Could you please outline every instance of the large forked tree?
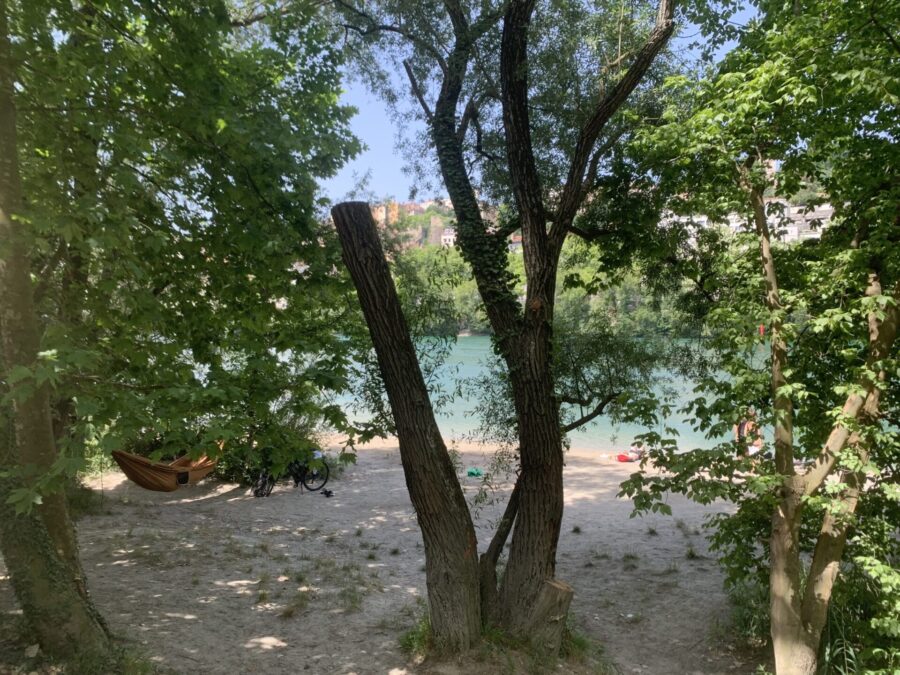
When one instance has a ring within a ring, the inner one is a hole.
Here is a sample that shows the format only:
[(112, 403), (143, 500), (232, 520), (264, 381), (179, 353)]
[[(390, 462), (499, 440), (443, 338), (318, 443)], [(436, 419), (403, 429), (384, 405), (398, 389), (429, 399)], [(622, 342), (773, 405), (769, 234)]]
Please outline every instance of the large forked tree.
[[(448, 0), (434, 5), (414, 3), (356, 3), (337, 1), (349, 36), (383, 40), (399, 55), (427, 127), (442, 178), (456, 215), (459, 247), (472, 269), (498, 349), (508, 370), (515, 409), (521, 470), (502, 525), (481, 561), (481, 623), (497, 624), (514, 636), (527, 637), (536, 627), (545, 625), (554, 607), (565, 615), (570, 588), (553, 582), (563, 506), (563, 454), (559, 407), (552, 370), (553, 322), (558, 266), (563, 243), (569, 234), (592, 234), (574, 223), (586, 201), (603, 201), (602, 163), (624, 131), (610, 122), (644, 78), (673, 31), (674, 0), (661, 0), (654, 14), (620, 15), (621, 7), (596, 12), (577, 3), (542, 3), (520, 0), (491, 4)], [(521, 228), (527, 289), (523, 305), (513, 292), (507, 260), (507, 236)], [(494, 225), (483, 217), (476, 186), (512, 203), (515, 216), (506, 224)], [(435, 634), (438, 645), (463, 649), (478, 638), (472, 631)], [(498, 586), (495, 566), (512, 525), (512, 538), (507, 565)], [(589, 39), (618, 33), (618, 49), (602, 40)], [(445, 527), (466, 531), (466, 522), (446, 522)], [(433, 620), (435, 629), (446, 624)]]

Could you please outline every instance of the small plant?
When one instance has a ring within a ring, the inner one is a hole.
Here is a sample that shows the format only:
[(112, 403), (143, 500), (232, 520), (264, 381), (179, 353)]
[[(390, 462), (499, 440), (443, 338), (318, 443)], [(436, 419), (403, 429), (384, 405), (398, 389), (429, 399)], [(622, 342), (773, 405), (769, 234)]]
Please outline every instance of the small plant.
[(269, 596), (268, 592), (262, 589), (258, 594), (257, 598), (255, 602), (257, 604), (263, 604), (268, 602)]
[(363, 533), (363, 531), (361, 527), (357, 527), (355, 531), (354, 536), (359, 537), (361, 537)]
[(693, 545), (689, 545), (686, 552), (686, 558), (689, 560), (699, 560), (702, 556), (694, 549)]
[(369, 560), (377, 560), (377, 555), (373, 550), (366, 555), (366, 559)]
[(658, 532), (656, 528), (652, 526), (648, 526), (647, 531), (646, 531), (648, 536), (658, 536)]
[(680, 569), (678, 563), (672, 559), (667, 567), (663, 570), (662, 574), (673, 574), (678, 573)]
[(398, 548), (392, 548), (390, 551), (390, 555), (395, 556), (399, 555), (400, 553), (400, 549)]
[(310, 589), (299, 589), (288, 604), (280, 611), (279, 616), (286, 619), (294, 616), (299, 612), (303, 611), (309, 604), (315, 592)]
[(432, 633), (430, 623), (427, 611), (418, 622), (408, 631), (401, 636), (399, 641), (401, 650), (408, 655), (412, 657), (424, 656), (428, 654), (432, 646)]
[(363, 593), (355, 586), (348, 586), (341, 589), (338, 595), (342, 608), (346, 611), (357, 611), (361, 608), (363, 597)]
[(560, 655), (564, 658), (574, 660), (578, 662), (584, 662), (591, 649), (591, 641), (582, 633), (568, 624), (564, 633), (560, 651)]
[(575, 534), (581, 534), (582, 530), (580, 526), (576, 525), (572, 528), (572, 533)]

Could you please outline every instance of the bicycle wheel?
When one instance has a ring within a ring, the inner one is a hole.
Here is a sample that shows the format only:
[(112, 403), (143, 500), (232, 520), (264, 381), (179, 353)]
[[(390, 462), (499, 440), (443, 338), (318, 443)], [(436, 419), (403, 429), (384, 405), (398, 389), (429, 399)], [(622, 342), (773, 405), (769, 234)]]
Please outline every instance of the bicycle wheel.
[(276, 482), (275, 477), (266, 471), (262, 471), (254, 486), (253, 493), (255, 497), (266, 497), (270, 495)]
[(301, 481), (305, 488), (310, 491), (317, 491), (324, 487), (327, 482), (329, 475), (329, 466), (322, 460), (318, 460), (319, 467), (308, 467), (304, 473)]

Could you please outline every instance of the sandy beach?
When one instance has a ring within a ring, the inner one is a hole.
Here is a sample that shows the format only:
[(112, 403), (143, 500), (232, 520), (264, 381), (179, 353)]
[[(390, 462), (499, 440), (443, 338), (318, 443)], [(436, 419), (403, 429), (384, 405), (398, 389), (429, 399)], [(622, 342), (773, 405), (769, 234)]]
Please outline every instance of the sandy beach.
[[(104, 496), (100, 514), (85, 517), (78, 523), (82, 555), (93, 597), (113, 630), (169, 672), (223, 674), (253, 671), (269, 673), (363, 673), (401, 675), (428, 671), (402, 652), (398, 638), (424, 614), (424, 552), (405, 484), (395, 439), (360, 447), (358, 461), (329, 483), (333, 498), (279, 484), (269, 498), (255, 499), (248, 489), (212, 480), (171, 493), (146, 492), (113, 471), (88, 482)], [(720, 573), (700, 529), (705, 515), (725, 507), (703, 507), (676, 496), (670, 500), (674, 515), (631, 518), (631, 502), (616, 498), (619, 485), (637, 465), (614, 462), (610, 454), (576, 449), (568, 451), (565, 473), (566, 508), (558, 554), (558, 577), (575, 586), (570, 622), (578, 631), (601, 646), (606, 673), (752, 673), (755, 667), (734, 655), (726, 642), (728, 610)], [(461, 479), (468, 497), (475, 496), (480, 480), (466, 476), (465, 468), (489, 466), (482, 448), (462, 445), (460, 449)], [(503, 502), (480, 509), (476, 517), (481, 547), (486, 546)], [(7, 619), (17, 612), (6, 572), (0, 576), (0, 608)], [(567, 672), (598, 672), (596, 663), (572, 665)], [(439, 666), (434, 672), (476, 672), (469, 667)]]

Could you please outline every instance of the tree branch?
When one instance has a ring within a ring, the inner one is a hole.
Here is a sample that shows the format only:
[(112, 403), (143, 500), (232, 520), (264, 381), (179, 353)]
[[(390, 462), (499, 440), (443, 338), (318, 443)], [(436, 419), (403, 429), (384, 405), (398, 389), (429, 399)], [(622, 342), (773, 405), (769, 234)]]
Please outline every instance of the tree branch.
[(480, 585), (482, 605), (489, 612), (496, 599), (497, 591), (497, 582), (496, 569), (499, 558), (514, 523), (518, 510), (521, 480), (518, 476), (517, 479), (498, 527), (486, 551), (479, 558)]
[[(235, 17), (230, 20), (231, 27), (236, 28), (245, 28), (274, 17), (282, 17), (288, 15), (290, 10), (286, 4), (271, 11), (264, 11), (249, 14), (243, 17)], [(314, 6), (324, 4), (323, 2), (314, 2), (309, 4)]]
[(429, 123), (433, 121), (434, 114), (428, 105), (424, 97), (424, 94), (416, 78), (408, 58), (403, 61), (404, 68), (410, 82), (413, 93), (417, 99)]
[(542, 257), (546, 247), (546, 214), (544, 209), (540, 180), (533, 151), (528, 108), (528, 59), (527, 46), (528, 28), (536, 0), (511, 0), (504, 18), (501, 44), (500, 71), (503, 119), (506, 138), (508, 167), (514, 195), (522, 221), (524, 242), (527, 257), (531, 248), (535, 256)]
[(583, 199), (582, 186), (584, 182), (585, 168), (589, 160), (594, 144), (608, 121), (619, 109), (644, 76), (658, 54), (666, 44), (674, 29), (674, 10), (675, 0), (660, 0), (654, 29), (622, 78), (600, 102), (587, 122), (580, 132), (567, 178), (551, 237), (557, 245), (561, 243)]
[(463, 143), (470, 123), (472, 120), (476, 119), (478, 114), (477, 105), (477, 98), (473, 95), (469, 100), (463, 112), (457, 132), (457, 137), (460, 143)]
[(874, 3), (870, 3), (869, 8), (871, 20), (878, 30), (883, 34), (893, 47), (896, 52), (900, 53), (900, 44), (890, 31), (883, 26), (882, 26), (877, 17)]
[(602, 415), (607, 405), (609, 404), (621, 395), (621, 392), (614, 392), (604, 397), (594, 410), (575, 421), (562, 427), (563, 433), (568, 433), (588, 423), (597, 417)]
[(443, 55), (436, 47), (402, 26), (380, 23), (371, 15), (342, 0), (333, 0), (334, 4), (345, 11), (367, 22), (368, 26), (364, 28), (354, 24), (343, 24), (344, 29), (353, 31), (362, 36), (371, 35), (380, 32), (389, 32), (403, 36), (413, 44), (429, 54), (436, 60), (443, 74), (447, 76), (447, 62)]
[(580, 203), (583, 203), (591, 191), (594, 189), (599, 166), (599, 162), (618, 142), (626, 132), (626, 127), (622, 126), (614, 133), (609, 136), (593, 153), (587, 168), (580, 198)]

